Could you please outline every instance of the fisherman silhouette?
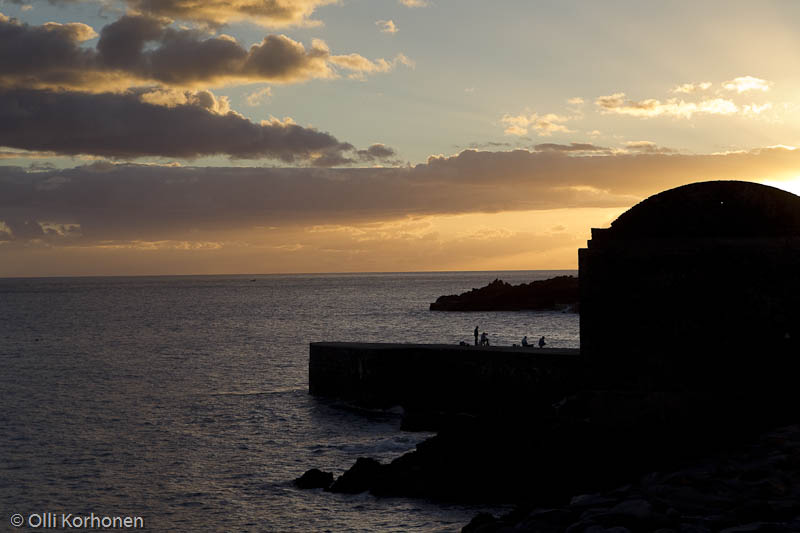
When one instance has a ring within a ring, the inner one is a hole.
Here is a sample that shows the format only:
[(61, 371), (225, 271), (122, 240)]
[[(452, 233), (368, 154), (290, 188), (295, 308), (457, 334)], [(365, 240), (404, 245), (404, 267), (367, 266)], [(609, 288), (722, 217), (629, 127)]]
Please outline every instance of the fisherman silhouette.
[(483, 346), (489, 346), (489, 341), (488, 336), (486, 332), (483, 332), (480, 337), (480, 345)]

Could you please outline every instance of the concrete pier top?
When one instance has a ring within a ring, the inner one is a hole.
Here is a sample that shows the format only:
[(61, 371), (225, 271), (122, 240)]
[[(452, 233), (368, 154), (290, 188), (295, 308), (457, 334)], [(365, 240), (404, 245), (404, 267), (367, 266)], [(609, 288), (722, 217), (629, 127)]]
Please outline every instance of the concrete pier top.
[(466, 346), (443, 344), (317, 342), (310, 345), (309, 372), (309, 390), (312, 395), (341, 398), (372, 407), (385, 407), (396, 405), (434, 411), (476, 411), (490, 404), (508, 404), (552, 397), (561, 397), (573, 387), (580, 372), (580, 351), (576, 349), (499, 346)]
[(417, 350), (429, 352), (479, 352), (484, 354), (499, 353), (514, 353), (536, 355), (580, 356), (580, 350), (571, 348), (540, 348), (531, 346), (527, 347), (517, 346), (477, 346), (471, 345), (465, 346), (450, 344), (426, 344), (404, 343), (366, 343), (344, 342), (313, 342), (310, 347), (330, 348), (348, 350), (373, 350), (377, 352), (385, 352), (397, 350)]

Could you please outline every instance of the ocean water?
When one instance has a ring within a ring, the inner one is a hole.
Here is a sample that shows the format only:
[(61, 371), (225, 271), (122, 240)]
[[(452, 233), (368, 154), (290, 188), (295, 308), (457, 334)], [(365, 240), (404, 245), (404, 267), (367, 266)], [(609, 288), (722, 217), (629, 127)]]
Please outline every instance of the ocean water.
[(308, 343), (315, 341), (416, 342), (445, 343), (471, 342), (475, 325), (489, 333), (492, 344), (507, 345), (545, 334), (551, 347), (578, 347), (578, 316), (559, 312), (430, 313), (428, 306), (438, 295), (460, 293), (499, 278), (517, 284), (573, 271), (500, 272), (20, 279), (0, 279), (0, 502), (2, 527), (9, 527), (10, 515), (57, 514), (142, 517), (147, 531), (457, 531), (483, 508), (401, 498), (376, 498), (368, 494), (343, 495), (295, 489), (291, 481), (313, 466), (340, 474), (362, 455), (388, 461), (409, 450), (430, 434), (400, 432), (400, 413), (362, 411), (335, 401), (308, 396)]

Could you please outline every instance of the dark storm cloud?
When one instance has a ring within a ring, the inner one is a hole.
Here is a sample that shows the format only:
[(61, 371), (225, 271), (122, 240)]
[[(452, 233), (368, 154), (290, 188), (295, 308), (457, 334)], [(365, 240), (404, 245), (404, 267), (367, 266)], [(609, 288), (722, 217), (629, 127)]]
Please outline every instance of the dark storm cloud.
[(171, 106), (156, 105), (142, 101), (142, 94), (132, 92), (121, 94), (95, 94), (25, 90), (0, 91), (0, 145), (36, 151), (49, 151), (67, 155), (86, 154), (125, 158), (145, 156), (162, 156), (184, 158), (221, 154), (239, 158), (272, 158), (287, 162), (314, 161), (318, 158), (339, 156), (339, 163), (353, 162), (344, 155), (354, 149), (351, 144), (340, 141), (328, 133), (277, 120), (257, 124), (235, 113), (218, 114), (208, 108), (218, 104), (210, 93), (199, 92), (194, 101)]
[(389, 62), (383, 59), (372, 61), (357, 54), (332, 55), (325, 42), (314, 40), (310, 48), (283, 35), (268, 35), (247, 50), (233, 38), (225, 35), (210, 36), (198, 30), (172, 28), (168, 19), (139, 15), (126, 15), (103, 28), (95, 49), (80, 44), (96, 36), (92, 28), (80, 23), (66, 24), (47, 23), (41, 26), (32, 26), (0, 15), (0, 85), (10, 87), (71, 89), (98, 92), (126, 89), (133, 86), (156, 83), (167, 86), (186, 87), (243, 82), (291, 83), (316, 78), (333, 78), (339, 68), (358, 74), (390, 71), (396, 64), (409, 61), (404, 57)]
[(446, 214), (585, 207), (626, 207), (660, 190), (695, 181), (717, 179), (762, 179), (794, 172), (800, 163), (800, 150), (766, 149), (758, 151), (711, 155), (622, 154), (573, 157), (560, 152), (487, 152), (465, 151), (453, 157), (436, 157), (413, 168), (318, 169), (314, 168), (183, 168), (100, 163), (74, 169), (31, 173), (17, 167), (0, 167), (0, 232), (7, 226), (16, 240), (36, 238), (37, 228), (80, 227), (75, 231), (54, 230), (39, 239), (91, 243), (121, 240), (143, 240), (201, 238), (206, 232), (249, 229), (257, 226), (276, 227), (342, 224), (393, 219), (409, 215)]

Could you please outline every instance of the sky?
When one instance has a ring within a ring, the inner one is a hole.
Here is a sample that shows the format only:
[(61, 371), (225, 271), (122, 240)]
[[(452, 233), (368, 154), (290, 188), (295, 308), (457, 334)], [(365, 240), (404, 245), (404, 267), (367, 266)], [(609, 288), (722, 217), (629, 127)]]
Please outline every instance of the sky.
[(469, 270), (573, 269), (592, 227), (607, 227), (617, 216), (651, 194), (691, 182), (722, 179), (757, 181), (800, 194), (800, 51), (800, 3), (787, 0), (680, 2), (529, 0), (0, 0), (0, 277)]

